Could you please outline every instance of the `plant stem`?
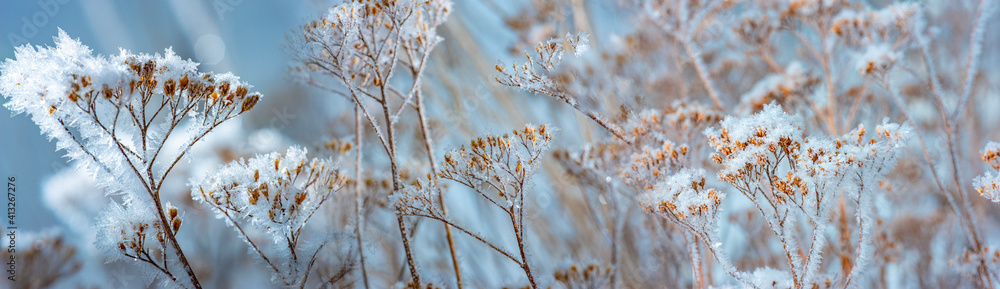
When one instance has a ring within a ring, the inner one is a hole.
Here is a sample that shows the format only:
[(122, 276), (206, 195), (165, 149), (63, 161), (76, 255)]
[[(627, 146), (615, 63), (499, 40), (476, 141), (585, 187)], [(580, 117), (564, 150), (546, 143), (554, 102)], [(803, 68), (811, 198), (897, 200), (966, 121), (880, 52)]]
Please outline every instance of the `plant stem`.
[(199, 281), (181, 249), (172, 229), (170, 223), (166, 220), (160, 200), (160, 195), (158, 190), (150, 193), (156, 206), (158, 217), (164, 232), (171, 245), (177, 253), (176, 253), (180, 262), (189, 278), (194, 288), (198, 289), (202, 288)]
[(534, 279), (528, 260), (526, 253), (524, 240), (522, 232), (523, 228), (523, 223), (518, 223), (513, 211), (507, 211), (511, 219), (516, 239), (518, 244), (521, 261), (521, 266), (527, 277), (530, 284), (532, 288), (538, 288), (537, 284)]
[(362, 194), (363, 186), (361, 167), (363, 138), (362, 113), (360, 108), (360, 104), (356, 104), (355, 109), (355, 152), (356, 156), (355, 169), (355, 197), (356, 237), (360, 260), (362, 276), (365, 288), (369, 288), (369, 284), (365, 261), (363, 241), (364, 226), (363, 203), (363, 196)]
[[(432, 173), (431, 178), (435, 184), (438, 180), (438, 174), (437, 163), (433, 148), (433, 141), (430, 136), (430, 128), (428, 127), (425, 115), (423, 97), (419, 88), (415, 92), (416, 108), (426, 150)], [(452, 263), (456, 276), (456, 284), (459, 289), (463, 288), (462, 277), (460, 268), (456, 253), (452, 231), (450, 226), (446, 223), (443, 223), (445, 230)], [(447, 215), (447, 207), (444, 200), (443, 192), (438, 191), (437, 195), (442, 213), (446, 218)]]
[[(384, 117), (386, 122), (387, 142), (388, 146), (387, 149), (390, 159), (393, 188), (393, 194), (398, 193), (402, 188), (398, 165), (395, 142), (395, 130), (392, 120), (392, 116), (389, 110), (384, 88), (386, 84), (383, 83), (382, 90), (382, 96), (381, 103)], [(418, 286), (421, 284), (419, 274), (417, 271), (411, 248), (409, 241), (408, 230), (402, 215), (397, 213), (397, 223), (399, 228), (410, 273), (414, 284)]]

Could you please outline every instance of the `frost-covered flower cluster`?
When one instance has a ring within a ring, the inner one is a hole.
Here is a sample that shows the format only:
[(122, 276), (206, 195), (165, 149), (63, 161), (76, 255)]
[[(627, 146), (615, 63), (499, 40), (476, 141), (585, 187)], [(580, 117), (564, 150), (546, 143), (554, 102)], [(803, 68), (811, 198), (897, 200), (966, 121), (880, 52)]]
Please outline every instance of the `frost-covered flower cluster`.
[[(711, 158), (723, 167), (717, 176), (751, 201), (781, 245), (786, 254), (791, 280), (795, 288), (809, 288), (821, 279), (819, 272), (826, 239), (825, 233), (834, 201), (840, 198), (852, 199), (859, 204), (856, 214), (862, 228), (859, 244), (859, 256), (846, 280), (850, 280), (864, 267), (874, 247), (870, 231), (874, 218), (873, 195), (878, 192), (878, 184), (895, 164), (896, 157), (910, 131), (909, 126), (887, 123), (878, 126), (874, 137), (867, 138), (864, 125), (841, 138), (805, 137), (801, 118), (786, 114), (779, 105), (768, 104), (759, 112), (747, 117), (728, 117), (720, 123), (721, 128), (710, 128), (703, 131), (716, 153)], [(641, 198), (640, 203), (649, 213), (656, 213), (676, 223), (713, 244), (718, 241), (719, 209), (726, 193), (715, 189), (705, 189), (705, 170), (681, 169)], [(757, 275), (739, 271), (727, 262), (723, 248), (716, 248), (711, 250), (723, 264), (728, 273), (752, 288)], [(797, 239), (807, 231), (810, 236), (805, 241), (810, 246), (802, 247)], [(811, 230), (799, 232), (798, 219)]]
[(578, 106), (576, 98), (565, 94), (557, 89), (550, 75), (562, 61), (564, 53), (569, 52), (578, 57), (588, 49), (589, 36), (583, 32), (575, 35), (569, 34), (559, 38), (552, 38), (535, 46), (537, 57), (533, 58), (529, 53), (525, 52), (526, 61), (522, 64), (511, 64), (509, 69), (502, 64), (498, 64), (494, 67), (499, 74), (495, 79), (500, 83), (507, 86), (516, 87), (530, 91), (554, 96), (574, 107)]
[(980, 195), (994, 202), (1000, 203), (1000, 173), (997, 172), (1000, 171), (1000, 143), (994, 142), (989, 142), (980, 153), (982, 160), (988, 164), (994, 170), (991, 172), (986, 172), (981, 176), (976, 177), (973, 181), (973, 184)]
[(161, 199), (161, 190), (171, 172), (194, 144), (219, 125), (253, 108), (260, 99), (260, 94), (249, 92), (250, 86), (231, 74), (216, 74), (197, 72), (197, 63), (182, 59), (169, 49), (163, 54), (133, 54), (125, 50), (116, 55), (107, 56), (93, 55), (89, 48), (60, 30), (53, 47), (18, 47), (15, 60), (7, 60), (0, 67), (0, 93), (10, 100), (5, 105), (15, 113), (27, 113), (47, 137), (56, 140), (57, 148), (65, 151), (70, 159), (78, 161), (79, 168), (93, 175), (107, 194), (121, 195), (121, 203), (111, 202), (99, 218), (97, 246), (115, 258), (127, 257), (147, 263), (159, 270), (167, 282), (182, 287), (201, 287), (176, 238), (181, 222), (176, 209)]
[(325, 16), (304, 25), (289, 45), (299, 63), (294, 69), (299, 80), (314, 81), (308, 72), (328, 75), (351, 85), (351, 89), (363, 90), (373, 86), (380, 86), (388, 81), (389, 75), (398, 60), (404, 59), (412, 65), (423, 67), (427, 55), (436, 44), (443, 40), (437, 33), (437, 27), (445, 22), (452, 9), (452, 2), (445, 0), (420, 1), (416, 0), (379, 0), (375, 1), (348, 1), (332, 7)]
[[(272, 153), (247, 160), (235, 161), (204, 180), (197, 182), (192, 191), (192, 198), (208, 205), (217, 213), (217, 217), (226, 220), (267, 264), (274, 271), (275, 275), (287, 285), (305, 284), (315, 258), (327, 240), (310, 240), (303, 237), (304, 230), (323, 204), (344, 187), (346, 177), (341, 174), (332, 159), (311, 159), (306, 157), (307, 150), (293, 146), (284, 154)], [(265, 230), (270, 242), (255, 242), (247, 232), (242, 220), (247, 220), (252, 225)], [(265, 253), (263, 246), (273, 247), (274, 255)]]
[[(260, 98), (259, 93), (249, 93), (250, 86), (231, 74), (214, 74), (197, 72), (197, 63), (182, 59), (168, 48), (163, 55), (133, 54), (123, 49), (120, 54), (108, 56), (94, 56), (88, 48), (61, 30), (54, 47), (19, 47), (16, 60), (8, 60), (1, 66), (0, 91), (9, 100), (6, 105), (12, 112), (29, 114), (45, 135), (57, 141), (58, 148), (65, 150), (70, 158), (83, 161), (85, 168), (97, 174), (102, 184), (111, 187), (111, 194), (138, 188), (154, 189), (145, 180), (161, 179), (170, 169), (175, 159), (181, 156), (198, 140), (219, 124), (253, 108)], [(161, 148), (170, 136), (183, 138), (180, 148)]]
[(533, 178), (541, 164), (541, 158), (548, 149), (553, 138), (552, 130), (543, 124), (536, 126), (528, 124), (523, 129), (502, 135), (490, 135), (470, 141), (468, 148), (464, 146), (450, 151), (445, 155), (438, 178), (454, 181), (471, 189), (484, 199), (504, 212), (510, 220), (519, 249), (520, 257), (506, 251), (493, 243), (446, 218), (431, 196), (440, 191), (431, 175), (427, 185), (418, 182), (396, 195), (392, 196), (394, 206), (400, 209), (396, 213), (436, 219), (450, 225), (471, 236), (515, 262), (524, 272), (532, 286), (537, 286), (525, 250), (525, 196), (532, 187)]
[(705, 188), (706, 173), (705, 169), (683, 169), (667, 177), (659, 184), (640, 197), (639, 203), (647, 212), (657, 214), (684, 225), (684, 226), (700, 232), (712, 232), (717, 230), (718, 222), (717, 216), (722, 202), (726, 196), (724, 192), (711, 188)]
[[(996, 243), (1000, 194), (1000, 145), (995, 140), (996, 82), (995, 53), (997, 42), (994, 1), (905, 2), (828, 0), (639, 0), (617, 1), (538, 0), (513, 2), (426, 0), (353, 0), (302, 11), (313, 14), (308, 22), (288, 25), (289, 79), (318, 90), (281, 89), (281, 101), (265, 101), (236, 75), (198, 72), (198, 64), (182, 58), (188, 47), (151, 54), (120, 52), (102, 56), (60, 31), (52, 47), (24, 46), (0, 66), (0, 89), (11, 112), (28, 115), (74, 165), (45, 181), (43, 198), (70, 234), (19, 235), (16, 257), (28, 282), (8, 286), (146, 287), (433, 288), (527, 287), (532, 288), (992, 288), (1000, 285), (1000, 252)], [(285, 126), (262, 128), (270, 111)], [(970, 165), (969, 151), (977, 151), (986, 165)], [(500, 127), (518, 127), (501, 134), (473, 135)], [(233, 120), (261, 105), (274, 107)]]
[(548, 150), (553, 137), (551, 129), (543, 124), (538, 126), (526, 125), (523, 129), (502, 135), (490, 135), (472, 140), (468, 147), (462, 147), (445, 154), (440, 178), (455, 181), (473, 189), (486, 199), (505, 210), (519, 211), (523, 208), (525, 190), (530, 189), (532, 178), (540, 166), (542, 154)]

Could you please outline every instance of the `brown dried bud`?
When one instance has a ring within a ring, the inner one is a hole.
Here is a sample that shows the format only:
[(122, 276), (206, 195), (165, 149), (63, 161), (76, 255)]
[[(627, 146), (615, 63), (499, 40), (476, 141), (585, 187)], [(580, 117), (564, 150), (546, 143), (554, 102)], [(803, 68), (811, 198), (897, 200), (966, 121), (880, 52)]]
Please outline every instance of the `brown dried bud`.
[(186, 90), (188, 86), (189, 80), (187, 75), (184, 75), (179, 81), (179, 85), (178, 90), (181, 91)]
[(295, 202), (297, 205), (301, 205), (304, 201), (306, 198), (306, 193), (302, 192), (295, 195)]
[(174, 95), (176, 87), (175, 81), (172, 79), (168, 79), (164, 84), (163, 90), (165, 95), (168, 96), (172, 97)]
[(113, 96), (113, 91), (107, 86), (109, 85), (104, 85), (103, 90), (102, 88), (102, 93), (106, 99), (111, 99)]
[(230, 83), (228, 82), (223, 82), (219, 87), (219, 91), (221, 95), (225, 95), (228, 94), (230, 87)]
[[(253, 108), (258, 101), (261, 95), (257, 94), (253, 94), (248, 97), (243, 101), (241, 109), (241, 113), (248, 111)], [(239, 90), (238, 88), (238, 92), (239, 94)]]
[(235, 93), (238, 98), (243, 98), (247, 95), (248, 91), (248, 89), (244, 86), (238, 86), (236, 89)]

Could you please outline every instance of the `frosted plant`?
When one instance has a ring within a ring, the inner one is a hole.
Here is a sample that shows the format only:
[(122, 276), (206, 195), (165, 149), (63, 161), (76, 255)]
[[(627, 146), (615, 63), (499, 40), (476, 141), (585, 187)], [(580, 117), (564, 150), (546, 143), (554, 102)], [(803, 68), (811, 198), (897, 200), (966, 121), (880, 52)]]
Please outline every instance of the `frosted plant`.
[(709, 27), (720, 24), (715, 18), (715, 14), (725, 10), (734, 5), (733, 1), (716, 0), (702, 1), (674, 0), (639, 0), (637, 4), (642, 13), (678, 44), (693, 66), (703, 87), (717, 109), (723, 109), (723, 101), (709, 73), (708, 68), (703, 59), (702, 53), (696, 43), (698, 39), (706, 35), (702, 33)]
[(705, 179), (706, 171), (702, 169), (682, 169), (664, 178), (661, 183), (650, 189), (640, 197), (639, 204), (649, 213), (654, 213), (678, 223), (695, 232), (713, 232), (718, 230), (718, 214), (721, 203), (726, 197), (725, 193), (712, 188), (705, 188)]
[[(704, 142), (693, 142), (693, 147), (686, 144), (696, 139), (703, 128), (716, 124), (721, 118), (719, 112), (709, 105), (678, 101), (662, 110), (648, 110), (632, 115), (623, 126), (626, 136), (633, 142), (624, 144), (615, 140), (589, 145), (576, 152), (566, 152), (556, 153), (557, 158), (588, 188), (596, 192), (587, 196), (588, 206), (594, 211), (610, 202), (613, 209), (605, 216), (595, 216), (601, 223), (608, 222), (609, 230), (605, 237), (613, 244), (612, 251), (617, 255), (619, 239), (630, 217), (629, 212), (634, 206), (636, 198), (644, 198), (643, 193), (655, 190), (662, 181), (682, 168), (688, 166), (694, 166), (701, 157)], [(619, 260), (612, 260), (613, 271), (610, 278), (613, 283), (619, 273), (616, 265)], [(682, 141), (679, 145), (675, 140)]]
[[(863, 126), (840, 138), (804, 137), (800, 118), (785, 114), (780, 106), (772, 104), (764, 107), (762, 111), (746, 118), (727, 117), (721, 124), (721, 129), (709, 128), (704, 132), (715, 151), (711, 158), (723, 166), (717, 175), (753, 203), (783, 248), (790, 270), (787, 274), (795, 288), (810, 288), (820, 280), (819, 271), (832, 202), (840, 196), (851, 198), (858, 206), (856, 217), (861, 225), (857, 260), (852, 270), (843, 281), (846, 287), (860, 273), (873, 249), (871, 229), (874, 211), (872, 195), (876, 193), (878, 184), (895, 164), (895, 157), (909, 131), (908, 126), (888, 123), (877, 126), (875, 137), (865, 138), (867, 129)], [(726, 194), (714, 189), (705, 189), (704, 170), (683, 169), (668, 177), (640, 199), (640, 204), (649, 212), (658, 214), (680, 225), (704, 240), (728, 273), (748, 286), (759, 287), (757, 273), (751, 274), (740, 271), (730, 263), (718, 242), (718, 208)], [(808, 247), (799, 246), (798, 237), (808, 232)], [(799, 222), (811, 230), (799, 232)]]
[(862, 76), (873, 75), (881, 75), (890, 70), (900, 56), (895, 52), (886, 44), (871, 45), (867, 49), (857, 60), (855, 68)]
[(988, 164), (992, 168), (993, 172), (986, 172), (981, 176), (976, 177), (973, 181), (973, 185), (980, 195), (994, 202), (1000, 203), (1000, 173), (996, 173), (1000, 170), (1000, 143), (990, 141), (980, 153), (982, 160)]
[[(785, 249), (795, 288), (811, 287), (817, 277), (822, 250), (826, 241), (824, 236), (833, 200), (839, 195), (848, 197), (858, 204), (857, 217), (861, 224), (858, 255), (853, 271), (846, 276), (845, 285), (860, 273), (872, 251), (871, 229), (874, 211), (872, 196), (881, 180), (895, 164), (895, 157), (910, 129), (904, 125), (885, 123), (877, 127), (875, 136), (866, 140), (866, 128), (862, 125), (847, 135), (836, 139), (811, 137), (804, 139), (799, 118), (786, 115), (777, 105), (768, 105), (759, 113), (747, 118), (739, 119), (728, 118), (721, 124), (722, 130), (709, 129), (704, 132), (718, 153), (712, 159), (724, 166), (718, 175), (752, 201)], [(812, 229), (808, 250), (800, 247), (791, 227), (797, 216), (801, 216)], [(801, 256), (799, 252), (809, 252)]]
[[(304, 239), (303, 233), (309, 232), (306, 225), (323, 204), (344, 187), (346, 177), (340, 173), (332, 159), (307, 159), (305, 149), (292, 147), (284, 154), (272, 153), (247, 160), (235, 161), (197, 184), (192, 192), (192, 198), (212, 207), (218, 217), (226, 220), (249, 246), (265, 263), (282, 285), (303, 288), (318, 254), (327, 243), (324, 235), (317, 240)], [(266, 231), (268, 242), (253, 241), (243, 220)]]
[(18, 231), (15, 245), (4, 250), (0, 255), (6, 263), (13, 260), (16, 269), (15, 274), (8, 272), (9, 276), (13, 276), (13, 280), (6, 278), (0, 280), (0, 284), (6, 284), (5, 288), (19, 288), (32, 289), (51, 288), (60, 281), (67, 279), (78, 273), (82, 266), (81, 261), (77, 253), (77, 248), (59, 231), (50, 229), (42, 232), (28, 232)]
[(484, 238), (468, 230), (446, 217), (433, 199), (440, 191), (435, 180), (431, 178), (426, 185), (418, 182), (399, 193), (392, 196), (393, 204), (397, 208), (397, 214), (425, 217), (441, 221), (452, 226), (469, 235), (515, 262), (524, 271), (532, 288), (538, 288), (525, 249), (525, 195), (531, 187), (533, 178), (541, 163), (541, 158), (547, 150), (552, 139), (552, 130), (543, 125), (535, 126), (529, 124), (522, 129), (500, 136), (490, 135), (472, 140), (468, 148), (464, 146), (459, 149), (452, 150), (445, 155), (439, 178), (454, 181), (473, 190), (481, 197), (504, 212), (509, 218), (512, 225), (520, 256), (517, 257)]
[(537, 45), (534, 49), (538, 57), (533, 59), (529, 52), (524, 52), (527, 60), (524, 64), (511, 64), (509, 69), (502, 64), (498, 64), (494, 67), (499, 74), (495, 77), (496, 81), (505, 86), (515, 87), (532, 92), (551, 96), (564, 102), (587, 116), (621, 140), (628, 142), (620, 128), (607, 120), (604, 116), (580, 105), (580, 96), (569, 94), (552, 80), (550, 76), (556, 69), (566, 52), (570, 52), (579, 57), (588, 49), (589, 37), (586, 33), (580, 33), (575, 35), (567, 34), (563, 37), (550, 39)]
[[(326, 16), (305, 25), (291, 39), (288, 46), (297, 62), (292, 69), (296, 79), (343, 97), (355, 105), (356, 179), (361, 179), (362, 139), (367, 126), (372, 129), (389, 159), (392, 176), (392, 192), (398, 192), (403, 186), (400, 169), (404, 164), (397, 154), (397, 125), (403, 112), (410, 107), (416, 109), (425, 148), (432, 172), (432, 178), (436, 178), (437, 170), (430, 130), (427, 123), (421, 85), (427, 61), (434, 48), (442, 39), (437, 33), (437, 27), (444, 23), (451, 11), (452, 2), (447, 0), (376, 0), (341, 3), (330, 9)], [(410, 244), (408, 228), (401, 213), (397, 221), (413, 285), (422, 285)], [(364, 231), (362, 182), (355, 182), (357, 233), (358, 246), (362, 248)], [(449, 226), (445, 225), (445, 229), (458, 286), (462, 287), (461, 274)], [(364, 255), (361, 249), (360, 260), (365, 287), (369, 286)], [(409, 86), (393, 85), (391, 79), (409, 76)], [(346, 92), (325, 84), (330, 79), (346, 88)], [(382, 115), (381, 120), (376, 116), (379, 111)], [(396, 73), (400, 70), (409, 73)]]
[(782, 73), (770, 75), (756, 83), (753, 88), (741, 96), (740, 105), (742, 110), (748, 112), (752, 112), (760, 110), (765, 105), (776, 101), (785, 105), (791, 104), (797, 102), (806, 102), (813, 87), (820, 83), (820, 79), (808, 73), (801, 63), (796, 62), (792, 62)]
[[(122, 195), (123, 202), (111, 204), (104, 212), (98, 230), (97, 245), (117, 258), (127, 255), (156, 267), (165, 279), (175, 282), (175, 286), (200, 288), (199, 282), (175, 238), (180, 222), (175, 213), (169, 213), (160, 195), (160, 190), (168, 174), (196, 143), (217, 126), (253, 108), (261, 96), (249, 91), (250, 86), (231, 74), (214, 74), (197, 72), (197, 63), (182, 59), (169, 49), (162, 54), (133, 54), (123, 50), (118, 54), (109, 56), (93, 56), (90, 49), (60, 30), (53, 47), (36, 47), (24, 46), (17, 48), (15, 60), (8, 60), (0, 66), (0, 93), (10, 100), (5, 105), (15, 113), (27, 113), (45, 134), (71, 159), (79, 161), (80, 168), (91, 173), (109, 194)], [(164, 145), (176, 138), (181, 140), (178, 147)]]

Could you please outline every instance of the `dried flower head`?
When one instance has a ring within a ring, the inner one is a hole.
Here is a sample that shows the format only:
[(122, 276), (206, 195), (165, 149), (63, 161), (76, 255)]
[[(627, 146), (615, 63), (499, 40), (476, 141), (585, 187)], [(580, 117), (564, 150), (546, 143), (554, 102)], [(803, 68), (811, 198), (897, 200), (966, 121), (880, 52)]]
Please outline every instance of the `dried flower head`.
[(439, 178), (453, 180), (475, 189), (488, 199), (504, 208), (513, 209), (522, 205), (524, 191), (541, 163), (541, 158), (552, 140), (552, 130), (543, 124), (536, 127), (530, 124), (521, 129), (501, 136), (490, 135), (472, 140), (469, 145), (449, 152), (445, 155)]
[(284, 154), (272, 153), (247, 160), (236, 161), (222, 168), (215, 174), (197, 183), (191, 195), (195, 199), (209, 205), (218, 213), (218, 217), (232, 222), (238, 218), (247, 218), (255, 225), (268, 231), (276, 244), (297, 235), (296, 230), (304, 226), (320, 206), (333, 194), (342, 188), (346, 179), (335, 166), (333, 159), (307, 159), (305, 149), (292, 147)]
[(691, 169), (685, 168), (672, 175), (664, 177), (661, 182), (641, 196), (639, 200), (640, 206), (649, 213), (656, 214), (702, 232), (713, 232), (718, 225), (718, 214), (721, 203), (727, 195), (723, 192), (712, 188), (705, 188), (706, 174), (705, 169)]

